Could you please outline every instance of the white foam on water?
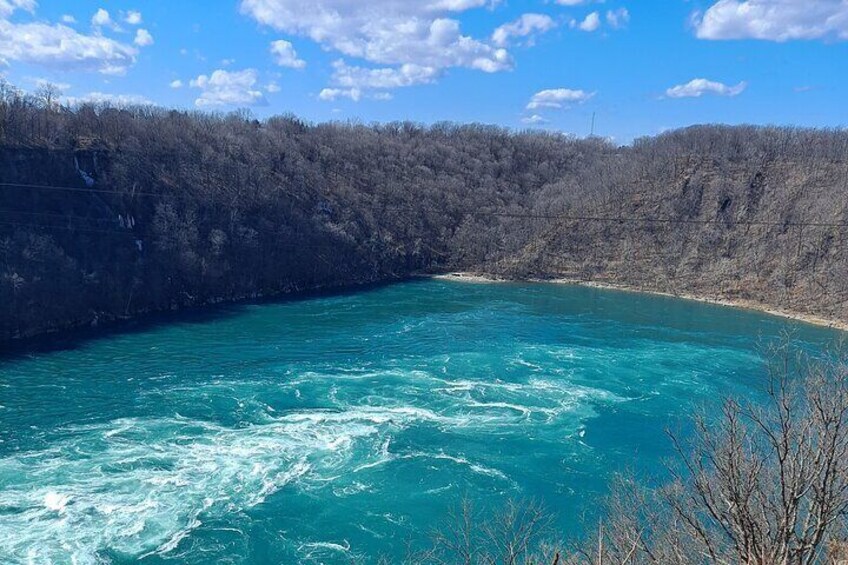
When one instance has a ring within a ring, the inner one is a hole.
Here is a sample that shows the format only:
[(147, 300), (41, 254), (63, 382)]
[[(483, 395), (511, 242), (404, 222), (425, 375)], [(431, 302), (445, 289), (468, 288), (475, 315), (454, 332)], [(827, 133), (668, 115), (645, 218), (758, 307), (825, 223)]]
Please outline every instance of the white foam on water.
[[(8, 562), (56, 563), (73, 561), (82, 565), (98, 564), (98, 552), (107, 548), (125, 555), (168, 554), (204, 522), (204, 514), (216, 517), (250, 508), (284, 487), (307, 488), (341, 475), (356, 457), (386, 457), (388, 448), (386, 441), (391, 431), (422, 421), (443, 421), (435, 412), (411, 407), (367, 407), (342, 411), (308, 411), (286, 414), (272, 422), (235, 429), (180, 417), (154, 420), (130, 419), (73, 429), (69, 438), (41, 451), (0, 458), (0, 477), (5, 485), (0, 494), (0, 532), (0, 555), (8, 556)], [(346, 493), (351, 494), (361, 487), (355, 486)]]
[[(395, 369), (303, 373), (290, 380), (269, 382), (253, 379), (175, 387), (154, 393), (189, 407), (195, 399), (221, 398), (241, 406), (257, 406), (253, 424), (234, 428), (181, 416), (153, 419), (124, 419), (70, 429), (67, 437), (42, 450), (0, 458), (0, 531), (11, 533), (0, 537), (0, 553), (12, 563), (31, 562), (36, 565), (68, 561), (86, 565), (98, 564), (98, 552), (107, 548), (127, 556), (163, 555), (172, 557), (182, 542), (205, 523), (240, 512), (261, 503), (281, 489), (312, 490), (326, 488), (340, 498), (379, 490), (382, 486), (369, 480), (350, 481), (351, 472), (364, 472), (398, 460), (429, 459), (447, 461), (480, 476), (518, 487), (511, 477), (482, 458), (439, 452), (392, 453), (392, 437), (412, 426), (430, 426), (451, 434), (524, 433), (526, 426), (547, 425), (567, 413), (576, 417), (555, 424), (577, 432), (584, 418), (592, 415), (592, 403), (622, 400), (607, 391), (579, 386), (538, 370), (528, 380), (449, 378), (445, 374)], [(265, 394), (281, 391), (298, 397), (326, 399), (329, 391), (332, 408), (291, 411), (274, 410)], [(305, 545), (304, 552), (334, 551), (339, 548)], [(368, 379), (387, 385), (374, 393)], [(348, 395), (358, 403), (370, 402), (369, 406), (352, 405)], [(351, 387), (368, 387), (365, 395)]]
[(490, 408), (507, 410), (519, 413), (524, 418), (529, 418), (533, 411), (533, 408), (529, 408), (525, 406), (518, 405), (505, 402), (471, 402), (469, 406), (476, 408), (490, 409)]
[(430, 495), (439, 494), (447, 491), (453, 488), (455, 486), (451, 483), (448, 484), (441, 487), (432, 488), (425, 491), (424, 490), (424, 494)]
[(344, 539), (342, 544), (330, 542), (309, 542), (301, 544), (298, 550), (307, 549), (328, 549), (339, 552), (346, 553), (350, 552), (350, 543)]
[(526, 367), (535, 371), (543, 371), (544, 367), (541, 365), (527, 361), (520, 357), (511, 360), (512, 363)]
[(298, 546), (297, 551), (300, 556), (299, 562), (309, 563), (314, 562), (323, 563), (322, 559), (331, 558), (331, 559), (338, 558), (341, 554), (347, 562), (348, 558), (355, 563), (356, 561), (352, 556), (350, 543), (346, 540), (342, 540), (340, 543), (327, 541), (307, 542), (302, 543)]
[(365, 492), (369, 492), (373, 491), (373, 485), (355, 481), (347, 485), (339, 488), (334, 488), (333, 492), (336, 497), (344, 497), (362, 493)]
[(44, 497), (44, 506), (49, 510), (57, 512), (62, 512), (70, 500), (70, 496), (50, 491)]
[(368, 370), (363, 369), (355, 370), (311, 371), (302, 372), (296, 377), (281, 384), (288, 386), (295, 386), (325, 382), (334, 382), (373, 380), (386, 381), (390, 379), (397, 379), (401, 380), (412, 379), (419, 380), (431, 378), (427, 371), (402, 369)]
[(494, 389), (503, 391), (516, 392), (521, 390), (525, 385), (519, 383), (503, 381), (495, 379), (491, 380), (450, 379), (438, 379), (444, 386), (438, 390), (447, 392), (466, 391), (472, 391), (478, 389)]
[(180, 542), (194, 530), (202, 524), (195, 516), (188, 523), (184, 528), (177, 531), (164, 543), (157, 547), (155, 551), (144, 554), (139, 558), (142, 559), (154, 554), (165, 554), (170, 552), (178, 546)]
[(423, 458), (441, 460), (446, 460), (463, 466), (467, 466), (473, 472), (507, 482), (514, 486), (517, 485), (513, 480), (500, 470), (476, 463), (470, 461), (466, 458), (462, 456), (456, 456), (441, 452), (435, 453), (416, 452), (414, 453), (406, 454), (399, 457), (399, 459), (412, 459)]
[(132, 428), (133, 423), (127, 423), (126, 425), (122, 425), (104, 432), (104, 438), (109, 438), (127, 431)]

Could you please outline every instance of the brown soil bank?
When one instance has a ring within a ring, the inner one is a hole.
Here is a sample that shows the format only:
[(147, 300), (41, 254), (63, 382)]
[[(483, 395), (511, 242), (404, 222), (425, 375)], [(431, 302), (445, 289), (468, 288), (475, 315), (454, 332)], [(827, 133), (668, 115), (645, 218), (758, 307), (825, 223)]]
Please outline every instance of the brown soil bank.
[[(719, 305), (728, 307), (752, 310), (799, 321), (810, 324), (838, 329), (842, 331), (848, 331), (848, 323), (837, 320), (825, 318), (819, 316), (776, 309), (768, 305), (751, 301), (716, 298), (711, 298), (688, 294), (677, 294), (631, 287), (625, 285), (568, 279), (531, 279), (531, 282), (578, 285), (596, 288), (633, 292), (646, 293)], [(510, 282), (510, 280), (494, 275), (480, 273), (456, 272), (433, 276), (437, 279), (467, 282)]]

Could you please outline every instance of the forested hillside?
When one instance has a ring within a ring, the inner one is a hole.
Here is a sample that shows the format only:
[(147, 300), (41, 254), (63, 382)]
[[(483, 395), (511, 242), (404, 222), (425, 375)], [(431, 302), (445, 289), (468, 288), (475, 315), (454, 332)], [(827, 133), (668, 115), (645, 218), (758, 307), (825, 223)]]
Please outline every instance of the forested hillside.
[(517, 277), (566, 277), (620, 283), (649, 289), (748, 299), (775, 307), (847, 320), (848, 132), (717, 126), (695, 127), (618, 147), (598, 139), (579, 140), (553, 133), (520, 132), (478, 125), (396, 123), (370, 126), (345, 123), (311, 125), (289, 116), (258, 121), (243, 113), (219, 115), (145, 107), (119, 108), (85, 105), (71, 109), (55, 103), (48, 90), (29, 97), (4, 84), (0, 88), (0, 340), (207, 303), (395, 279), (415, 273), (471, 270)]
[(556, 276), (613, 283), (637, 288), (710, 298), (748, 301), (786, 312), (815, 314), (836, 320), (848, 321), (848, 132), (841, 130), (807, 130), (777, 128), (702, 126), (668, 133), (654, 138), (638, 140), (633, 147), (619, 150), (589, 171), (589, 177), (568, 178), (543, 189), (537, 200), (561, 217), (545, 220), (522, 250), (499, 261), (497, 269), (513, 276)]

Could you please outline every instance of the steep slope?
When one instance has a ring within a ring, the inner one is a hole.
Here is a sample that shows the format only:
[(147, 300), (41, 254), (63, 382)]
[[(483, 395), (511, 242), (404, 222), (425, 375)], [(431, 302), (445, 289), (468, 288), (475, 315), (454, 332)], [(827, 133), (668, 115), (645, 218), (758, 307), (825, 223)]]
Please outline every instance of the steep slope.
[(571, 191), (562, 207), (565, 216), (590, 218), (586, 220), (551, 220), (521, 252), (500, 262), (497, 269), (506, 274), (573, 278), (613, 283), (655, 291), (692, 294), (702, 297), (748, 301), (775, 309), (821, 316), (844, 321), (848, 318), (848, 153), (843, 132), (701, 127), (644, 141), (624, 154), (624, 165), (602, 171), (597, 182), (608, 189)]
[(404, 123), (373, 127), (344, 124), (309, 126), (293, 118), (275, 118), (261, 123), (239, 113), (225, 116), (175, 112), (148, 108), (122, 109), (45, 107), (32, 100), (12, 98), (0, 119), (0, 340), (146, 313), (249, 297), (393, 279), (451, 264), (454, 237), (466, 231), (477, 234), (485, 221), (468, 217), (465, 212), (482, 208), (519, 209), (528, 194), (552, 182), (590, 147), (594, 154), (612, 149), (552, 135), (517, 135), (491, 127), (439, 125), (428, 129)]
[(566, 277), (714, 297), (744, 298), (769, 306), (846, 320), (846, 224), (848, 220), (848, 132), (711, 126), (673, 132), (626, 147), (546, 133), (518, 133), (487, 126), (308, 124), (287, 116), (259, 122), (244, 114), (214, 115), (147, 108), (59, 107), (7, 91), (0, 101), (0, 341), (153, 312), (259, 296), (396, 279), (418, 272), (474, 270), (514, 277)]

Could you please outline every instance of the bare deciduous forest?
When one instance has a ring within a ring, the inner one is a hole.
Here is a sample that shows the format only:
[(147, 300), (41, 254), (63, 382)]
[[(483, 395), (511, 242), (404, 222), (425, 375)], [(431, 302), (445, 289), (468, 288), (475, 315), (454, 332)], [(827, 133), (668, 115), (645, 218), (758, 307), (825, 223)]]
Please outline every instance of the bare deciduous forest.
[(566, 277), (704, 297), (744, 299), (769, 307), (848, 321), (848, 258), (845, 251), (848, 232), (848, 131), (744, 126), (698, 126), (639, 140), (623, 148), (598, 138), (578, 139), (554, 133), (518, 132), (482, 125), (392, 123), (379, 125), (342, 123), (308, 124), (288, 115), (259, 121), (245, 113), (213, 114), (145, 107), (61, 106), (49, 86), (29, 96), (4, 83), (0, 87), (0, 337), (5, 340), (155, 312), (238, 299), (398, 279), (413, 274), (465, 270), (519, 278)]
[[(61, 106), (50, 86), (27, 96), (5, 83), (0, 84), (0, 342), (156, 312), (233, 300), (400, 279), (419, 273), (472, 271), (512, 278), (562, 278), (618, 284), (647, 290), (749, 301), (766, 307), (848, 321), (848, 135), (847, 131), (745, 126), (697, 126), (618, 146), (598, 138), (578, 139), (552, 133), (511, 131), (485, 125), (305, 123), (290, 115), (259, 121), (244, 112), (221, 115), (145, 107)], [(568, 544), (556, 539), (546, 512), (537, 505), (514, 503), (494, 515), (483, 514), (464, 503), (434, 537), (433, 546), (409, 557), (411, 563), (594, 563), (647, 564), (688, 563), (807, 564), (844, 560), (848, 507), (848, 362), (843, 355), (815, 362), (784, 349), (776, 352), (764, 407), (728, 399), (719, 418), (697, 420), (692, 441), (677, 440), (679, 460), (670, 469), (672, 480), (658, 488), (646, 488), (622, 476), (606, 503), (605, 520), (582, 542)]]

